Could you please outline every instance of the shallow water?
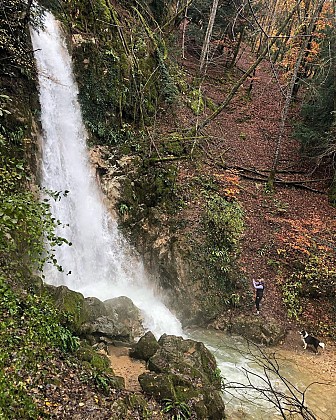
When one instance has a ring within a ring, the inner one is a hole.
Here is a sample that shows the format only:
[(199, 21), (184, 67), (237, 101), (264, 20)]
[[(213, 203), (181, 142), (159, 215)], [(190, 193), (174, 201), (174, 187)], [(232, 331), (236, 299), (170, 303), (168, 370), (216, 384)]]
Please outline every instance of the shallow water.
[[(289, 353), (277, 348), (271, 348), (260, 347), (260, 352), (257, 346), (250, 344), (241, 337), (228, 335), (220, 331), (199, 329), (188, 330), (188, 336), (193, 339), (204, 342), (214, 355), (221, 371), (221, 375), (226, 385), (233, 382), (247, 385), (251, 383), (254, 387), (265, 388), (265, 375), (262, 364), (262, 352), (268, 352), (274, 354), (279, 366), (279, 375), (273, 374), (268, 375), (272, 387), (279, 393), (284, 392), (289, 395), (286, 384), (281, 378), (285, 378), (297, 388), (296, 395), (301, 399), (299, 392), (304, 392), (307, 386), (316, 381), (323, 382), (323, 375), (319, 378), (308, 370), (296, 364), (295, 357), (291, 358)], [(229, 419), (273, 419), (282, 418), (279, 413), (270, 402), (266, 401), (261, 392), (250, 390), (245, 388), (240, 390), (230, 389), (223, 391), (223, 398), (226, 404), (226, 411)], [(336, 394), (336, 385), (324, 385), (320, 383), (311, 385), (305, 393), (305, 403), (312, 411), (317, 419), (326, 420), (336, 420), (336, 414), (335, 400)], [(311, 356), (307, 355), (307, 365)]]

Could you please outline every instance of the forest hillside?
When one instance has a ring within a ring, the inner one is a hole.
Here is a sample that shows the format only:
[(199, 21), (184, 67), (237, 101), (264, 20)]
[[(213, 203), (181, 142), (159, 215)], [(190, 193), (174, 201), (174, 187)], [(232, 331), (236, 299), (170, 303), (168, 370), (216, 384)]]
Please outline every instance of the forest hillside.
[[(197, 405), (193, 396), (178, 398), (177, 385), (169, 382), (175, 398), (162, 399), (142, 391), (125, 389), (125, 379), (114, 373), (112, 360), (96, 352), (82, 328), (89, 313), (82, 295), (46, 285), (43, 273), (44, 264), (52, 264), (62, 271), (55, 256), (56, 248), (70, 246), (69, 240), (55, 233), (61, 223), (50, 213), (50, 202), (60, 200), (65, 191), (40, 191), (41, 129), (37, 76), (28, 26), (41, 27), (43, 10), (49, 10), (61, 21), (72, 58), (91, 160), (112, 214), (117, 218), (120, 229), (137, 250), (169, 306), (185, 327), (196, 325), (244, 335), (261, 344), (287, 343), (287, 348), (299, 348), (292, 332), (303, 328), (322, 338), (330, 349), (323, 368), (329, 372), (334, 360), (334, 342), (336, 337), (335, 182), (335, 3), (327, 0), (270, 1), (220, 0), (96, 1), (8, 0), (0, 8), (0, 287), (1, 291), (0, 418), (163, 418), (182, 413), (188, 418), (205, 418), (210, 408), (221, 410), (222, 401), (212, 402), (218, 388), (218, 370), (202, 374), (207, 403)], [(259, 316), (255, 315), (253, 279), (264, 279), (265, 289)]]

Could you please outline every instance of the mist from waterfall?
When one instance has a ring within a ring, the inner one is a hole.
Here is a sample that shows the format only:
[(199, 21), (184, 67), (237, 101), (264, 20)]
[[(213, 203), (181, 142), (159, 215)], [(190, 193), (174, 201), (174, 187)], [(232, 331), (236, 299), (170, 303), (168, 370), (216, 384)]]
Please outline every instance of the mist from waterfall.
[[(116, 221), (112, 219), (103, 202), (102, 194), (98, 186), (95, 172), (90, 166), (86, 144), (87, 136), (83, 123), (78, 98), (78, 89), (73, 76), (71, 58), (68, 52), (64, 35), (59, 24), (51, 13), (46, 13), (43, 31), (31, 30), (31, 34), (38, 71), (42, 130), (42, 166), (41, 170), (42, 186), (49, 190), (60, 193), (61, 200), (51, 203), (53, 216), (63, 223), (57, 227), (57, 234), (71, 242), (72, 246), (64, 245), (56, 250), (56, 259), (64, 271), (60, 272), (53, 265), (48, 265), (45, 270), (46, 281), (54, 285), (66, 285), (71, 289), (81, 292), (85, 297), (94, 296), (102, 300), (120, 296), (127, 296), (142, 310), (146, 326), (158, 337), (164, 332), (182, 336), (181, 324), (163, 303), (158, 293), (148, 279), (142, 261), (120, 233)], [(66, 197), (62, 195), (67, 191)]]

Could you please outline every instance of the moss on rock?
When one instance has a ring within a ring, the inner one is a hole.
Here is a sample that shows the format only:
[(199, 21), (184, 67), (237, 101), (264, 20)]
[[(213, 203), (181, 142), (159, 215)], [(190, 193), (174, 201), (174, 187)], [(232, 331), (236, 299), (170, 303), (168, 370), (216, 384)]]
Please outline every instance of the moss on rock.
[(55, 305), (59, 310), (64, 312), (69, 315), (68, 320), (68, 324), (74, 332), (79, 333), (81, 329), (82, 324), (88, 320), (89, 315), (86, 308), (85, 304), (84, 297), (81, 293), (70, 290), (67, 286), (60, 286), (56, 287), (51, 285), (45, 285), (45, 289), (49, 294), (52, 298)]

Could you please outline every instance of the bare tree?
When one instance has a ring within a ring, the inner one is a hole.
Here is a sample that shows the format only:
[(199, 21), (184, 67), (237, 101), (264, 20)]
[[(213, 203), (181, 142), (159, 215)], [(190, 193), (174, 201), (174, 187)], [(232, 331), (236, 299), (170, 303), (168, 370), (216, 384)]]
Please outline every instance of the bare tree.
[(279, 133), (276, 145), (275, 150), (272, 168), (268, 180), (268, 185), (270, 189), (274, 189), (274, 181), (276, 173), (280, 155), (280, 151), (282, 142), (284, 136), (285, 128), (285, 124), (287, 120), (289, 110), (293, 95), (294, 88), (297, 81), (299, 70), (307, 50), (308, 46), (311, 41), (311, 37), (318, 17), (320, 14), (325, 1), (326, 0), (319, 0), (316, 7), (311, 16), (309, 24), (307, 30), (300, 47), (293, 70), (292, 76), (288, 85), (283, 109), (282, 109), (280, 126)]
[(186, 31), (189, 21), (187, 14), (188, 12), (188, 6), (186, 6), (184, 16), (180, 24), (180, 28), (182, 31), (182, 40), (181, 44), (182, 50), (182, 59), (185, 59), (185, 35)]
[(219, 0), (213, 0), (213, 2), (208, 24), (205, 37), (203, 44), (200, 60), (200, 71), (202, 71), (204, 66), (205, 62), (208, 52), (214, 23), (217, 11)]
[(275, 408), (282, 418), (287, 419), (289, 415), (297, 415), (306, 420), (317, 420), (317, 417), (311, 409), (306, 405), (306, 392), (314, 385), (331, 385), (330, 383), (324, 382), (312, 382), (302, 390), (288, 380), (281, 372), (280, 366), (275, 354), (270, 354), (259, 346), (253, 343), (248, 341), (248, 348), (247, 352), (240, 352), (245, 358), (258, 366), (258, 371), (242, 367), (241, 369), (246, 380), (245, 383), (232, 381), (223, 383), (223, 391), (234, 396), (237, 392), (244, 395), (248, 402), (253, 396), (266, 402)]
[(240, 87), (244, 82), (247, 79), (252, 75), (254, 71), (262, 61), (268, 53), (272, 46), (281, 35), (291, 21), (292, 18), (297, 9), (297, 5), (301, 3), (301, 0), (298, 0), (297, 4), (293, 7), (291, 11), (288, 15), (284, 20), (283, 23), (277, 32), (275, 36), (269, 38), (267, 44), (260, 53), (259, 57), (256, 60), (245, 72), (241, 78), (236, 82), (229, 93), (224, 100), (213, 113), (202, 122), (198, 125), (197, 130), (203, 129), (207, 125), (212, 121), (226, 108), (233, 98)]

